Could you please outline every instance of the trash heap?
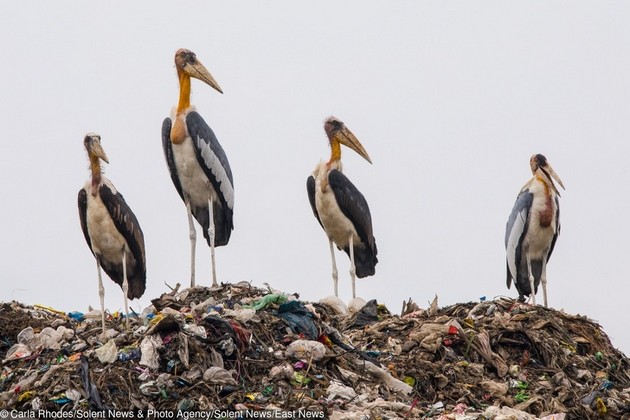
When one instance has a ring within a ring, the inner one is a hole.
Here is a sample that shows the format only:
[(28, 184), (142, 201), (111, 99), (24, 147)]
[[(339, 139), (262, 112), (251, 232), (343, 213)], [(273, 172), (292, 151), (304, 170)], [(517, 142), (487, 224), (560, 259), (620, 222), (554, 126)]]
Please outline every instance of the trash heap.
[(614, 348), (598, 324), (587, 318), (504, 299), (437, 308), (437, 299), (424, 310), (409, 299), (398, 316), (376, 301), (352, 301), (350, 307), (332, 296), (316, 303), (302, 302), (297, 294), (290, 295), (244, 282), (210, 288), (199, 287), (163, 294), (139, 315), (132, 317), (129, 332), (122, 316), (108, 316), (108, 330), (102, 334), (99, 312), (65, 314), (43, 306), (27, 306), (15, 302), (0, 304), (0, 408), (55, 411), (152, 409), (182, 412), (206, 410), (272, 411), (280, 418), (285, 412), (320, 413), (331, 419), (425, 418), (430, 419), (580, 419), (593, 418), (630, 419), (630, 359)]

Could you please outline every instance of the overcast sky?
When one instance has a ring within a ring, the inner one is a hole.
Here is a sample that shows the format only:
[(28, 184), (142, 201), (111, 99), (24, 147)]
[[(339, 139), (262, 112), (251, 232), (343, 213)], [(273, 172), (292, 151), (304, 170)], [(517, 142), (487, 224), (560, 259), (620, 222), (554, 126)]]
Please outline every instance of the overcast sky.
[[(312, 301), (333, 293), (327, 238), (312, 214), (306, 194), (305, 180), (319, 161), (330, 156), (322, 121), (331, 114), (344, 121), (365, 146), (373, 166), (345, 147), (342, 152), (345, 172), (369, 201), (379, 253), (375, 276), (356, 281), (359, 296), (378, 299), (396, 313), (409, 296), (425, 308), (436, 293), (441, 306), (504, 295), (516, 297), (518, 292), (505, 288), (504, 226), (519, 189), (530, 178), (529, 159), (533, 153), (543, 153), (567, 186), (560, 199), (562, 232), (548, 266), (549, 305), (599, 321), (617, 347), (629, 354), (630, 338), (627, 327), (630, 208), (627, 191), (630, 180), (630, 4), (626, 2), (543, 1), (538, 2), (360, 1), (189, 2), (119, 1), (1, 2), (0, 33), (3, 61), (0, 71), (0, 121), (2, 127), (0, 233), (0, 300), (47, 305), (67, 311), (99, 307), (95, 263), (80, 230), (76, 195), (90, 175), (82, 138), (88, 132), (98, 132), (111, 163), (103, 169), (136, 214), (146, 237), (147, 291), (132, 307), (139, 311), (175, 283), (189, 284), (189, 240), (185, 208), (172, 184), (163, 155), (160, 135), (162, 122), (178, 100), (178, 84), (172, 56), (179, 47), (191, 48), (223, 88), (224, 95), (193, 79), (192, 101), (216, 134), (228, 156), (235, 181), (234, 231), (228, 246), (216, 249), (219, 281), (263, 283)], [(211, 285), (209, 248), (200, 240), (197, 247), (198, 284)], [(340, 296), (347, 301), (351, 294), (348, 257), (338, 254)], [(121, 290), (105, 276), (106, 306), (112, 311), (122, 308)]]

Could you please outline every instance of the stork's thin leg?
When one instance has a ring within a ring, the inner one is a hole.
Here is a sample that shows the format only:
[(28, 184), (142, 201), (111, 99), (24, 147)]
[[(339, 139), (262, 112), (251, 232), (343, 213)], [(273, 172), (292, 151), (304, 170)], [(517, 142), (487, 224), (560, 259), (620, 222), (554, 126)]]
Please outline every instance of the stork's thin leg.
[(190, 286), (195, 288), (195, 258), (196, 250), (195, 252), (196, 244), (196, 231), (194, 225), (192, 214), (191, 206), (189, 201), (190, 200), (186, 199), (186, 203), (187, 213), (189, 225), (189, 232), (191, 255), (191, 281)]
[(126, 257), (126, 251), (123, 247), (122, 255), (123, 275), (123, 280), (122, 289), (124, 297), (125, 318), (126, 328), (127, 332), (129, 329), (129, 320), (128, 297), (128, 288), (129, 288), (127, 276)]
[(208, 199), (209, 211), (209, 225), (208, 232), (211, 251), (212, 274), (212, 278), (213, 282), (212, 285), (213, 287), (218, 285), (216, 278), (215, 257), (215, 228), (213, 216), (213, 203), (211, 199)]
[(334, 251), (334, 247), (332, 239), (329, 238), (330, 249), (332, 262), (332, 274), (334, 286), (334, 291), (336, 298), (338, 295), (338, 273), (337, 269), (335, 256)]
[(101, 269), (98, 257), (96, 257), (96, 263), (98, 276), (98, 280), (99, 284), (98, 287), (100, 302), (101, 311), (102, 325), (102, 333), (104, 336), (106, 330), (105, 321), (104, 297), (105, 291), (104, 293), (104, 288), (102, 280)]
[(350, 258), (351, 264), (350, 271), (352, 286), (352, 294), (353, 300), (356, 296), (356, 290), (355, 283), (356, 275), (356, 271), (354, 255), (353, 239), (353, 235), (354, 234), (350, 233), (349, 238), (349, 242)]
[(546, 270), (546, 266), (547, 260), (546, 256), (543, 256), (542, 265), (541, 278), (541, 282), (543, 291), (544, 307), (548, 307), (547, 297), (546, 284), (547, 286)]
[(535, 289), (535, 279), (532, 272), (530, 256), (528, 252), (526, 252), (526, 257), (528, 272), (528, 276), (530, 284), (530, 295), (532, 299), (532, 304), (536, 306)]

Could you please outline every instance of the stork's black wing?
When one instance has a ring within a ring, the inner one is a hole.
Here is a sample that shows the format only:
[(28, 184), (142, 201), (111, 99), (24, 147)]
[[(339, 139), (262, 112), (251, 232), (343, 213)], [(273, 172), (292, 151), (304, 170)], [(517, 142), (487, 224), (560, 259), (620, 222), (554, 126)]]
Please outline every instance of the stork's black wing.
[(314, 215), (318, 221), (320, 225), (323, 228), (316, 206), (315, 197), (315, 189), (316, 183), (315, 179), (313, 175), (312, 175), (307, 178), (307, 192), (310, 204)]
[(522, 256), (522, 243), (526, 235), (529, 223), (529, 215), (533, 200), (533, 194), (526, 189), (517, 196), (516, 201), (506, 224), (505, 240), (507, 267), (507, 277), (506, 284), (510, 289), (512, 278), (516, 284), (520, 264)]
[(91, 239), (90, 239), (87, 227), (87, 192), (83, 187), (78, 194), (78, 206), (81, 228), (84, 235), (86, 241), (91, 252), (94, 254), (92, 250)]
[(172, 124), (170, 118), (166, 118), (163, 122), (162, 129), (162, 141), (163, 149), (166, 161), (172, 181), (176, 189), (182, 200), (184, 200), (181, 184), (178, 177), (177, 171), (174, 160), (172, 147), (172, 143), (170, 139), (171, 126)]
[[(359, 237), (369, 252), (368, 255), (356, 255), (359, 259), (355, 261), (357, 270), (357, 277), (363, 277), (374, 274), (374, 266), (378, 262), (377, 255), (377, 249), (373, 232), (371, 216), (368, 204), (366, 200), (362, 194), (344, 174), (337, 170), (333, 170), (329, 172), (328, 179), (329, 185), (333, 192), (338, 205), (343, 214), (351, 221), (355, 228)], [(360, 260), (364, 258), (364, 262)]]
[(230, 166), (226, 155), (212, 130), (197, 112), (193, 111), (188, 113), (186, 120), (188, 130), (193, 142), (198, 162), (201, 166), (217, 192), (222, 203), (226, 204), (228, 208), (233, 209), (234, 201), (233, 178)]
[[(108, 185), (102, 184), (99, 190), (99, 194), (113, 221), (116, 228), (124, 238), (129, 246), (132, 255), (135, 261), (134, 265), (128, 263), (127, 268), (127, 276), (129, 284), (128, 298), (132, 299), (141, 297), (145, 290), (146, 284), (146, 268), (144, 236), (136, 217), (120, 193), (116, 191), (112, 191)], [(103, 269), (107, 272), (110, 277), (119, 284), (122, 284), (122, 273), (110, 266), (108, 272), (108, 267), (103, 265)]]
[[(213, 209), (215, 229), (215, 245), (220, 246), (228, 243), (233, 227), (234, 192), (232, 172), (226, 155), (212, 130), (197, 112), (193, 111), (186, 116), (187, 128), (192, 139), (197, 159), (207, 177), (210, 181), (220, 200), (220, 206), (215, 205)], [(208, 216), (201, 214), (203, 209), (193, 209), (195, 217), (199, 222), (203, 224), (202, 220), (208, 220)], [(208, 226), (204, 225), (204, 236), (209, 240), (207, 230)]]

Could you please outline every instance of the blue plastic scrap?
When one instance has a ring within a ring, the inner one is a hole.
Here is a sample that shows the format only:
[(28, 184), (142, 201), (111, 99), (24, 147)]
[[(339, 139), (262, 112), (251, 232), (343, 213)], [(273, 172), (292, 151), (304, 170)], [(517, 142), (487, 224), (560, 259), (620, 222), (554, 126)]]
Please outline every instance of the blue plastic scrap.
[(67, 315), (68, 317), (78, 322), (82, 322), (85, 318), (84, 314), (81, 312), (78, 311), (68, 312)]
[(303, 303), (296, 300), (280, 305), (278, 310), (275, 315), (285, 320), (293, 332), (298, 334), (301, 333), (306, 337), (312, 340), (318, 339), (318, 330), (314, 322), (312, 313), (305, 308)]

